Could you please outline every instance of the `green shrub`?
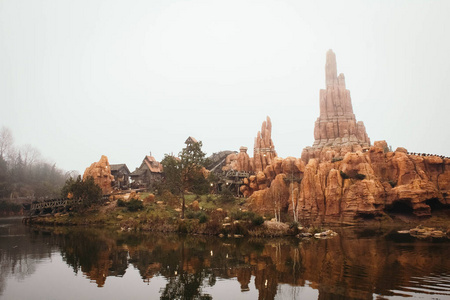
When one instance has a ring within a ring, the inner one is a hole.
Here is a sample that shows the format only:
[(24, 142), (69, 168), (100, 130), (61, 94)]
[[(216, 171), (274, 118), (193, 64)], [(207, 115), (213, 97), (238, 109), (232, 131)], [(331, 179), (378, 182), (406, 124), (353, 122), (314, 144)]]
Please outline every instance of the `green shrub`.
[(230, 217), (235, 220), (242, 220), (249, 221), (253, 219), (256, 215), (254, 212), (250, 211), (235, 210), (230, 213)]
[(143, 202), (137, 199), (133, 199), (129, 201), (126, 206), (129, 211), (134, 212), (143, 209)]
[(202, 213), (198, 216), (198, 219), (200, 224), (205, 223), (208, 221), (208, 217), (204, 212), (200, 212)]
[(190, 219), (195, 219), (196, 217), (196, 212), (189, 210), (190, 211), (186, 211), (185, 214), (185, 218)]
[(117, 207), (126, 207), (126, 202), (122, 199), (118, 199), (117, 203)]
[(235, 198), (230, 190), (227, 189), (223, 189), (220, 194), (219, 199), (220, 202), (223, 203), (233, 203), (235, 200)]
[(126, 205), (128, 211), (133, 212), (143, 209), (143, 202), (137, 199), (131, 199)]
[(264, 219), (263, 217), (258, 215), (259, 216), (255, 216), (252, 220), (252, 225), (257, 226), (259, 226), (263, 224), (264, 223)]
[(204, 223), (208, 221), (208, 215), (203, 211), (194, 211), (190, 210), (185, 213), (185, 217), (188, 219), (198, 219), (199, 221), (199, 223)]

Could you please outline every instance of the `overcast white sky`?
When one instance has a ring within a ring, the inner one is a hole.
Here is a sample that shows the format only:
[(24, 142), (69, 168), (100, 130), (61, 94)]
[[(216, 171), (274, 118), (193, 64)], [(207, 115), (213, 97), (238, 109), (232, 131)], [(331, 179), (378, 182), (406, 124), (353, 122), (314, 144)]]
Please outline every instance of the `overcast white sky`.
[(345, 74), (357, 120), (364, 121), (371, 142), (384, 139), (394, 148), (402, 146), (413, 152), (426, 152), (450, 156), (450, 92), (450, 1), (387, 1), (209, 0), (176, 1), (162, 0), (143, 1), (85, 0), (0, 0), (0, 125), (12, 129), (16, 145), (31, 144), (60, 168), (82, 171), (103, 154), (108, 156), (110, 163), (125, 163), (133, 171), (150, 151), (160, 161), (166, 153), (179, 153), (189, 135), (201, 140), (208, 155), (223, 150), (238, 150), (240, 146), (247, 146), (251, 156), (255, 136), (266, 116), (270, 115), (273, 125), (272, 137), (279, 157), (300, 156), (303, 148), (312, 144), (314, 123), (319, 114), (319, 89), (326, 87), (324, 71), (326, 51), (331, 48), (336, 53), (338, 72)]

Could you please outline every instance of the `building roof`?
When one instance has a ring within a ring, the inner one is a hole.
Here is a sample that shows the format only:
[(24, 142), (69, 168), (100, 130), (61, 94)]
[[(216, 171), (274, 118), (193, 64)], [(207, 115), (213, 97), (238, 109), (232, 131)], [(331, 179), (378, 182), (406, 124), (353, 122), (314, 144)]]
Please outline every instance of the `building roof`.
[(191, 144), (198, 143), (198, 142), (194, 137), (190, 136), (189, 136), (185, 142), (185, 144)]
[(144, 174), (144, 170), (142, 170), (138, 168), (129, 175), (132, 177), (138, 177)]
[(161, 173), (163, 172), (163, 168), (161, 164), (157, 161), (156, 160), (153, 156), (147, 155), (144, 159), (144, 161), (147, 166), (151, 172), (156, 173)]
[(125, 165), (127, 164), (110, 164), (111, 171), (118, 171), (123, 168), (127, 171), (128, 175), (130, 172), (127, 166)]

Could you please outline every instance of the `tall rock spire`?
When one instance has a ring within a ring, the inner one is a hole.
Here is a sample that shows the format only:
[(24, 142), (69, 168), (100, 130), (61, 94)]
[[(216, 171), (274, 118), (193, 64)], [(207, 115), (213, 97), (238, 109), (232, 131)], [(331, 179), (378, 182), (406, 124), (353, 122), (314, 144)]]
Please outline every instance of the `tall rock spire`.
[(257, 137), (255, 138), (254, 147), (254, 155), (253, 159), (254, 165), (254, 171), (256, 172), (264, 170), (266, 166), (271, 164), (274, 158), (278, 156), (275, 150), (274, 144), (271, 138), (271, 134), (272, 126), (271, 120), (269, 116), (267, 116), (266, 121), (263, 122), (261, 130), (257, 133)]
[(337, 81), (337, 72), (336, 57), (334, 52), (330, 49), (327, 53), (326, 58), (325, 75), (326, 73), (326, 87), (331, 86), (333, 86)]
[(313, 146), (317, 148), (328, 146), (332, 147), (358, 144), (362, 147), (370, 145), (370, 140), (366, 132), (363, 122), (357, 122), (353, 110), (351, 101), (350, 92), (345, 86), (345, 78), (343, 74), (337, 75), (337, 71), (336, 56), (331, 49), (327, 52), (326, 59), (325, 72), (326, 86), (325, 90), (320, 90), (320, 115), (315, 123), (314, 136), (315, 140)]

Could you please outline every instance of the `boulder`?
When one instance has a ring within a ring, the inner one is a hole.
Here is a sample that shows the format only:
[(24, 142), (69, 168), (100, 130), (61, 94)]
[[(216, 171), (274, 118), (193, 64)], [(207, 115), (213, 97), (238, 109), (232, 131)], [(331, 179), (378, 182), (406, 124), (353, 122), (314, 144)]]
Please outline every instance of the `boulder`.
[(112, 190), (112, 182), (114, 181), (114, 177), (111, 173), (111, 169), (109, 164), (108, 159), (105, 155), (102, 155), (100, 160), (98, 162), (92, 163), (90, 167), (86, 168), (83, 177), (83, 181), (89, 176), (93, 177), (95, 183), (101, 187), (103, 195), (111, 194)]

